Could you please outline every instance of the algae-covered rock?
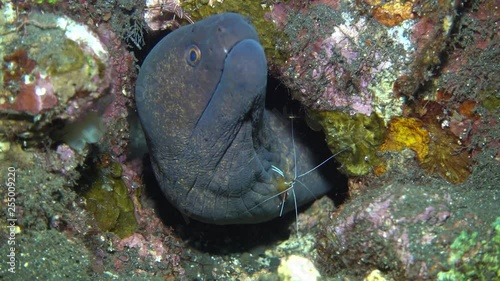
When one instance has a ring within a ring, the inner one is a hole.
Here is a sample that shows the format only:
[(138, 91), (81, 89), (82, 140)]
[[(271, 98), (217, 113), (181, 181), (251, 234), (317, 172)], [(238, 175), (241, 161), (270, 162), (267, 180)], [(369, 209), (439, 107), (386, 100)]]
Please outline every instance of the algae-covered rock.
[(321, 125), (326, 136), (327, 143), (333, 154), (342, 151), (335, 159), (342, 164), (341, 169), (349, 175), (356, 176), (365, 175), (370, 172), (373, 167), (381, 162), (376, 154), (380, 145), (383, 143), (386, 135), (386, 130), (383, 119), (375, 113), (369, 116), (361, 114), (350, 115), (346, 113), (337, 111), (324, 111), (320, 112), (314, 112), (309, 115)]
[(252, 24), (256, 29), (267, 58), (271, 64), (282, 64), (286, 59), (279, 48), (277, 47), (281, 41), (286, 41), (284, 32), (280, 32), (276, 29), (276, 25), (271, 20), (267, 19), (266, 13), (270, 13), (273, 9), (273, 5), (267, 5), (265, 1), (256, 0), (238, 1), (231, 0), (229, 1), (218, 1), (195, 0), (191, 1), (184, 1), (182, 6), (195, 22), (212, 15), (228, 12), (235, 12), (249, 18)]
[(452, 269), (439, 272), (437, 276), (439, 281), (456, 280), (500, 280), (500, 217), (497, 217), (495, 221), (491, 225), (491, 231), (489, 231), (487, 239), (480, 239), (478, 236), (478, 231), (462, 231), (458, 237), (454, 241), (450, 247), (451, 252), (448, 258), (448, 264)]
[[(439, 174), (448, 181), (452, 183), (461, 183), (465, 181), (470, 174), (470, 168), (471, 162), (466, 149), (458, 143), (458, 140), (450, 133), (441, 128), (434, 122), (437, 118), (430, 118), (431, 122), (425, 123), (422, 119), (403, 117), (395, 117), (388, 123), (388, 133), (387, 138), (379, 150), (384, 151), (400, 151), (407, 148), (415, 152), (415, 155), (421, 168), (432, 174)], [(426, 115), (424, 119), (425, 120), (429, 119)]]
[(429, 132), (425, 129), (422, 121), (415, 118), (401, 118), (397, 117), (392, 119), (388, 126), (388, 131), (389, 131), (387, 139), (382, 146), (380, 150), (400, 151), (405, 148), (408, 148), (414, 151), (418, 160), (423, 161), (429, 152), (429, 147), (430, 137)]
[(113, 232), (123, 238), (129, 236), (135, 231), (137, 224), (134, 213), (134, 206), (132, 201), (128, 194), (128, 190), (124, 182), (121, 178), (122, 170), (121, 166), (116, 162), (111, 162), (107, 168), (100, 167), (98, 178), (93, 183), (88, 191), (85, 192), (86, 204), (87, 210), (93, 213), (98, 225), (100, 229)]
[(330, 222), (324, 221), (324, 229), (317, 244), (318, 260), (323, 269), (333, 275), (346, 274), (360, 277), (375, 269), (382, 271), (386, 277), (395, 280), (498, 280), (500, 248), (500, 212), (498, 206), (499, 191), (497, 189), (477, 188), (473, 183), (469, 183), (461, 189), (451, 184), (442, 182), (421, 185), (408, 183), (393, 183), (378, 187), (373, 187), (364, 194), (354, 198), (330, 218)]
[[(76, 120), (85, 115), (99, 99), (107, 94), (112, 76), (109, 66), (110, 55), (105, 43), (91, 27), (77, 22), (64, 15), (34, 10), (21, 17), (22, 12), (17, 12), (13, 3), (0, 4), (0, 13), (5, 19), (0, 21), (0, 91), (0, 127), (7, 128), (0, 133), (0, 139), (12, 135), (20, 136), (25, 140), (39, 140), (49, 135), (49, 131), (56, 127), (50, 123), (56, 120)], [(39, 4), (54, 2), (52, 1), (38, 1)]]

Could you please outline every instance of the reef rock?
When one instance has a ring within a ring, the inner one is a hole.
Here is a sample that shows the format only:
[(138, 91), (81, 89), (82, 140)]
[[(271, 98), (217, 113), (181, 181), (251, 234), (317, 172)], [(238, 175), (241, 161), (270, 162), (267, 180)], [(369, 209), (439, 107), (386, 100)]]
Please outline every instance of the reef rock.
[[(375, 188), (356, 198), (332, 216), (331, 221), (323, 228), (323, 238), (318, 242), (319, 261), (323, 269), (331, 274), (351, 274), (363, 276), (376, 269), (384, 272), (395, 280), (435, 280), (438, 276), (441, 280), (463, 280), (481, 275), (486, 278), (481, 280), (493, 280), (497, 278), (498, 264), (493, 261), (499, 254), (498, 236), (500, 238), (500, 213), (498, 209), (499, 191), (494, 189), (474, 189), (469, 185), (462, 189), (446, 184), (431, 184), (425, 185), (392, 183), (380, 188)], [(483, 255), (476, 255), (478, 251), (482, 251)], [(446, 279), (446, 275), (455, 279)]]

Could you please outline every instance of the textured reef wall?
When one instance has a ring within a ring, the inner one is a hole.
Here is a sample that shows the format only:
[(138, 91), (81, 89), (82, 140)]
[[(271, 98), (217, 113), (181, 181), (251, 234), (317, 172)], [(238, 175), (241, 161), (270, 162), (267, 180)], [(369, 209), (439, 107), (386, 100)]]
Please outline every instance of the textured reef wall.
[[(468, 58), (457, 59), (466, 47), (478, 56), (490, 56), (491, 62), (495, 56), (492, 41), (495, 16), (487, 17), (483, 10), (495, 5), (494, 1), (477, 3), (461, 3), (453, 1), (290, 1), (272, 2), (246, 1), (242, 4), (236, 1), (186, 1), (178, 4), (184, 9), (182, 14), (196, 20), (218, 12), (235, 11), (249, 17), (257, 29), (264, 45), (272, 74), (288, 87), (293, 97), (306, 107), (309, 123), (317, 123), (325, 133), (332, 154), (348, 147), (337, 159), (342, 165), (341, 170), (352, 176), (374, 174), (379, 175), (387, 170), (388, 163), (377, 158), (386, 151), (411, 150), (417, 136), (406, 136), (404, 132), (415, 118), (421, 122), (420, 128), (429, 140), (422, 149), (431, 151), (417, 157), (420, 167), (453, 183), (463, 182), (470, 174), (471, 164), (469, 159), (476, 145), (462, 139), (468, 140), (466, 126), (472, 122), (475, 105), (490, 103), (487, 86), (466, 77), (469, 91), (450, 84), (450, 76), (457, 72), (459, 61), (472, 61)], [(480, 29), (479, 34), (467, 34), (466, 27), (489, 25)], [(367, 117), (383, 121), (382, 126), (366, 121)], [(477, 67), (467, 67), (473, 76), (480, 73)], [(475, 45), (484, 50), (490, 49), (489, 55), (478, 51)], [(475, 126), (484, 127), (487, 122), (484, 118), (481, 126), (478, 121)], [(488, 70), (497, 68), (490, 63)], [(489, 63), (483, 58), (478, 58), (482, 62)]]
[[(166, 280), (293, 280), (305, 272), (314, 280), (499, 280), (500, 130), (500, 40), (499, 33), (500, 7), (498, 1), (307, 0), (269, 1), (254, 0), (40, 1), (25, 0), (0, 2), (0, 197), (0, 247), (2, 254), (0, 280), (62, 279), (84, 280), (136, 278)], [(220, 227), (185, 221), (173, 209), (169, 209), (151, 187), (155, 185), (148, 167), (130, 151), (137, 136), (133, 119), (135, 78), (140, 61), (155, 42), (169, 31), (216, 13), (239, 12), (255, 25), (267, 57), (270, 73), (301, 106), (302, 117), (313, 130), (322, 131), (331, 153), (338, 153), (339, 170), (348, 177), (348, 192), (323, 198), (298, 214), (258, 226)], [(14, 279), (4, 256), (13, 252)], [(17, 218), (13, 226), (4, 218)]]

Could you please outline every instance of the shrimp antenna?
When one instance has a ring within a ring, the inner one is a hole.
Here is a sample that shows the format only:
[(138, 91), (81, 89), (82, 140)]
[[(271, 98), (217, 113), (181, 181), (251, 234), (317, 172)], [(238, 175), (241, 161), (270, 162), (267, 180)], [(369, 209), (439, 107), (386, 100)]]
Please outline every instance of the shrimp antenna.
[[(288, 192), (292, 192), (295, 210), (296, 230), (297, 235), (301, 235), (299, 233), (298, 208), (297, 200), (294, 186), (297, 181), (300, 184), (312, 194), (315, 199), (316, 197), (303, 182), (298, 179), (303, 177), (316, 170), (323, 165), (341, 153), (347, 150), (350, 147), (345, 147), (336, 153), (330, 156), (313, 168), (304, 173), (297, 176), (298, 172), (297, 163), (297, 159), (295, 143), (294, 132), (294, 123), (293, 121), (296, 117), (292, 115), (288, 117), (293, 120), (291, 121), (292, 146), (294, 161), (294, 176), (293, 180), (284, 183), (289, 187), (266, 199), (249, 209), (247, 209), (247, 213), (261, 205), (278, 196), (281, 196), (280, 217), (283, 215), (285, 206), (288, 196)], [(279, 168), (271, 164), (271, 171), (276, 173), (284, 179), (286, 178), (284, 172)]]
[(349, 148), (347, 147), (345, 147), (336, 153), (332, 155), (316, 166), (308, 171), (302, 174), (295, 178), (296, 179), (300, 178), (312, 172), (323, 165), (324, 164), (336, 156), (345, 151)]

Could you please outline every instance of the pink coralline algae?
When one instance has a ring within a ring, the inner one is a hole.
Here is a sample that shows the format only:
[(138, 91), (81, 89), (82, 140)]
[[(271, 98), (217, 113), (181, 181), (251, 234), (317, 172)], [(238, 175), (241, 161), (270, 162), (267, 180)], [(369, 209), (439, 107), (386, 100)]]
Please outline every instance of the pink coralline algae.
[[(106, 124), (107, 129), (103, 139), (103, 144), (112, 154), (115, 158), (121, 162), (125, 161), (125, 150), (129, 137), (129, 125), (126, 119), (133, 99), (133, 87), (136, 75), (135, 60), (133, 54), (127, 50), (123, 41), (106, 25), (98, 30), (101, 40), (110, 52), (110, 54), (108, 66), (110, 70), (110, 101), (103, 110), (102, 115)], [(120, 128), (118, 131), (114, 128)]]
[(108, 59), (108, 52), (96, 33), (87, 26), (78, 23), (65, 16), (59, 16), (34, 12), (23, 18), (12, 17), (0, 27), (4, 30), (0, 47), (0, 57), (3, 61), (0, 85), (0, 113), (10, 113), (6, 116), (34, 116), (31, 120), (27, 118), (1, 118), (0, 123), (7, 128), (7, 134), (12, 135), (28, 132), (32, 134), (56, 120), (76, 120), (93, 106), (96, 100), (103, 96), (109, 86), (110, 71), (107, 67)]
[[(26, 17), (13, 17), (0, 28), (8, 30), (2, 37), (0, 48), (0, 57), (3, 61), (0, 88), (0, 113), (9, 113), (0, 120), (0, 125), (6, 128), (5, 134), (9, 136), (21, 135), (46, 137), (54, 129), (53, 122), (64, 123), (68, 126), (61, 132), (57, 132), (51, 138), (56, 141), (60, 140), (59, 136), (74, 149), (82, 153), (81, 147), (74, 147), (63, 137), (68, 135), (66, 128), (77, 131), (85, 121), (90, 112), (100, 117), (105, 125), (97, 135), (104, 136), (93, 141), (98, 141), (120, 161), (125, 160), (124, 152), (128, 138), (128, 123), (126, 119), (133, 97), (133, 86), (136, 70), (134, 57), (121, 38), (112, 31), (109, 23), (102, 23), (97, 28), (77, 22), (68, 17), (47, 13), (32, 12)], [(32, 116), (24, 118), (19, 118), (14, 116)], [(73, 132), (77, 139), (82, 137)], [(39, 44), (41, 37), (44, 43)]]
[(74, 173), (76, 168), (84, 161), (79, 157), (77, 157), (76, 152), (72, 149), (66, 144), (60, 144), (56, 150), (56, 154), (59, 160), (54, 163), (53, 170), (58, 171), (64, 175), (70, 173)]
[[(278, 75), (293, 92), (295, 97), (310, 109), (321, 110), (339, 110), (351, 114), (360, 113), (368, 115), (374, 112), (387, 121), (392, 117), (401, 115), (405, 95), (410, 95), (417, 90), (418, 86), (429, 78), (425, 74), (429, 68), (437, 63), (429, 54), (439, 54), (445, 46), (429, 46), (431, 42), (438, 42), (446, 40), (450, 26), (454, 19), (454, 9), (451, 3), (444, 3), (427, 8), (430, 12), (424, 15), (418, 12), (423, 4), (414, 3), (405, 5), (405, 11), (413, 11), (410, 16), (387, 26), (384, 21), (379, 22), (375, 17), (365, 16), (368, 10), (376, 11), (369, 3), (354, 3), (350, 1), (323, 1), (299, 7), (292, 5), (286, 6), (280, 4), (274, 12), (269, 13), (268, 18), (286, 33), (290, 41), (285, 48), (291, 54), (284, 66), (278, 71)], [(404, 96), (392, 91), (398, 77), (413, 74)], [(399, 7), (397, 3), (392, 6), (381, 6), (386, 16), (392, 16), (392, 7)], [(423, 36), (418, 36), (419, 32), (425, 32)], [(282, 16), (286, 11), (288, 18)]]
[[(3, 60), (4, 61), (2, 69), (5, 73), (3, 77), (5, 88), (4, 93), (0, 95), (0, 110), (6, 111), (23, 112), (35, 115), (52, 108), (56, 106), (58, 102), (54, 89), (48, 77), (42, 77), (41, 71), (34, 71), (36, 66), (36, 62), (28, 57), (28, 52), (24, 49), (18, 49), (11, 54), (4, 57)], [(17, 90), (17, 95), (10, 90), (9, 88)]]
[(18, 94), (14, 97), (12, 102), (5, 102), (0, 104), (0, 110), (19, 112), (22, 112), (35, 115), (46, 111), (53, 108), (58, 105), (58, 100), (55, 94), (53, 85), (51, 83), (49, 77), (42, 78), (40, 72), (33, 73), (34, 81), (20, 81)]
[[(390, 276), (397, 280), (431, 279), (442, 269), (439, 264), (446, 263), (447, 255), (449, 251), (450, 235), (457, 234), (462, 230), (465, 222), (470, 221), (467, 217), (475, 214), (458, 212), (453, 207), (458, 203), (446, 188), (434, 188), (427, 186), (393, 184), (374, 189), (356, 198), (347, 205), (333, 215), (329, 225), (324, 228), (323, 235), (318, 244), (319, 257), (318, 261), (326, 268), (339, 271), (346, 267), (354, 275), (363, 275), (374, 269), (384, 270)], [(476, 228), (485, 224), (477, 219), (466, 228)]]
[(170, 264), (169, 272), (174, 272), (174, 276), (183, 276), (185, 272), (180, 262), (183, 250), (177, 239), (172, 236), (172, 230), (164, 225), (162, 221), (155, 215), (153, 210), (148, 208), (142, 208), (137, 202), (133, 202), (136, 206), (136, 216), (142, 231), (135, 233), (128, 237), (117, 242), (117, 250), (124, 253), (130, 249), (137, 253), (137, 260), (133, 262), (148, 263), (153, 267), (162, 267), (162, 264)]
[[(352, 64), (360, 60), (360, 55), (356, 46), (359, 39), (359, 30), (362, 30), (365, 23), (363, 19), (349, 26), (344, 24), (334, 27), (332, 34), (321, 42), (320, 47), (320, 52), (323, 51), (323, 56), (318, 53), (313, 53), (319, 64), (317, 68), (312, 70), (312, 78), (317, 79), (326, 78), (327, 81), (332, 81), (324, 89), (322, 99), (327, 102), (324, 106), (330, 108), (351, 109), (351, 112), (370, 115), (373, 109), (371, 105), (372, 101), (371, 95), (367, 87), (371, 79), (369, 66), (363, 66), (357, 77), (352, 77), (350, 71), (339, 64), (333, 64), (329, 63), (337, 56), (342, 57), (346, 64)], [(359, 92), (355, 95), (351, 95), (346, 89), (342, 79), (354, 81), (358, 85)], [(388, 62), (385, 67), (382, 65), (376, 70), (381, 71), (391, 65)], [(302, 88), (301, 92), (305, 92)]]

